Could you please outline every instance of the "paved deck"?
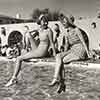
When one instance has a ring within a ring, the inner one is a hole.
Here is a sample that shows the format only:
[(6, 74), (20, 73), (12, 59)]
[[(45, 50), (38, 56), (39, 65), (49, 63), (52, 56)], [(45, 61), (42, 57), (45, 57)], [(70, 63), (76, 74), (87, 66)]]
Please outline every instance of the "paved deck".
[[(4, 86), (11, 77), (15, 66), (15, 62), (11, 60), (7, 60), (7, 59), (4, 61), (0, 61), (0, 100), (100, 100), (100, 70), (89, 69), (86, 67), (77, 67), (77, 68), (73, 66), (72, 67), (70, 66), (65, 67), (65, 71), (66, 75), (65, 79), (66, 87), (66, 92), (61, 94), (56, 94), (55, 92), (57, 88), (57, 86), (52, 87), (48, 87), (48, 85), (51, 81), (53, 77), (54, 71), (54, 65), (55, 61), (51, 61), (46, 62), (40, 61), (23, 62), (22, 67), (22, 69), (20, 74), (18, 77), (18, 84), (12, 86), (7, 88), (5, 87)], [(87, 63), (82, 63), (81, 61), (81, 65), (87, 66)], [(41, 64), (38, 63), (42, 62), (41, 63)], [(72, 63), (76, 63), (76, 62), (74, 62)], [(50, 64), (51, 62), (51, 66)]]

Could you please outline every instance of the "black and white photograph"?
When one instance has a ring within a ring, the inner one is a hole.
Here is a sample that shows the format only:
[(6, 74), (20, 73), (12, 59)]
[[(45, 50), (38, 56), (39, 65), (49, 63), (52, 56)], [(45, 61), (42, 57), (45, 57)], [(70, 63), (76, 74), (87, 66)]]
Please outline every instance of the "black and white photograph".
[(0, 100), (100, 100), (100, 1), (98, 0), (0, 0)]

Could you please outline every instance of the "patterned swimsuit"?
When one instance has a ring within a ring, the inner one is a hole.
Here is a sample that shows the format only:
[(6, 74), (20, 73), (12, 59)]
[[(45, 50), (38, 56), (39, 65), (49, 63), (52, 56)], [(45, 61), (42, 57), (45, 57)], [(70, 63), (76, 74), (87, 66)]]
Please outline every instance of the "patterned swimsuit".
[[(67, 40), (69, 47), (69, 48), (68, 52), (71, 53), (71, 54), (77, 56), (75, 57), (79, 57), (79, 59), (85, 59), (86, 55), (86, 51), (80, 39), (79, 38), (79, 37), (76, 32), (75, 30), (70, 31), (72, 32), (69, 31), (67, 36), (66, 37), (68, 41)], [(80, 31), (81, 31), (81, 30), (80, 29)], [(82, 33), (82, 35), (83, 35), (83, 34)], [(84, 37), (83, 36), (83, 38), (84, 38)]]

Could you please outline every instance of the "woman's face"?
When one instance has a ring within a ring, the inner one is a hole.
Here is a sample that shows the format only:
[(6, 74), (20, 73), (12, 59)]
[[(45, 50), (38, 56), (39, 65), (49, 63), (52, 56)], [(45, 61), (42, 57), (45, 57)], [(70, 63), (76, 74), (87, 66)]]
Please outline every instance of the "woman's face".
[(69, 26), (69, 23), (67, 19), (65, 17), (62, 22), (63, 26), (66, 28), (70, 27)]
[(55, 24), (54, 30), (57, 32), (59, 29), (60, 28), (56, 25)]
[(47, 28), (48, 22), (44, 20), (41, 20), (41, 25), (43, 28)]

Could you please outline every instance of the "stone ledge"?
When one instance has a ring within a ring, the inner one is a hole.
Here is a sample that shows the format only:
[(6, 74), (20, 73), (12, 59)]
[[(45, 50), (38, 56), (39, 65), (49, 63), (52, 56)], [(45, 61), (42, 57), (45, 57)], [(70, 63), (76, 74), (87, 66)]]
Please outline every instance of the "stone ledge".
[[(100, 61), (99, 58), (96, 62), (96, 60), (92, 60), (80, 61), (74, 61), (69, 64), (66, 64), (63, 66), (68, 67), (66, 66), (70, 67), (68, 66), (73, 67), (80, 67), (81, 69), (81, 67), (85, 68), (96, 69), (100, 69)], [(48, 66), (49, 65), (54, 67), (56, 63), (55, 59), (51, 57), (52, 58), (45, 58), (31, 59), (24, 62), (28, 64), (37, 65), (39, 67), (40, 66), (44, 66), (42, 65)], [(16, 58), (12, 59), (9, 59), (4, 57), (0, 57), (0, 61), (12, 62), (16, 62)]]

